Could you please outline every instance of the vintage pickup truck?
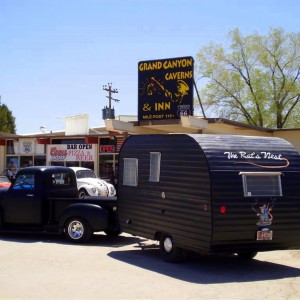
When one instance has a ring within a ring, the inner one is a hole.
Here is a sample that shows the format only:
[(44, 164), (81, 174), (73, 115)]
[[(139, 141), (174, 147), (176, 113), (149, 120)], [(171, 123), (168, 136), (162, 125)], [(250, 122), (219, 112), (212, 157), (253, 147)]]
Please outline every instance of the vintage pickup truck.
[[(22, 169), (18, 172), (12, 185), (8, 188), (0, 188), (0, 232), (27, 232), (65, 234), (68, 239), (73, 242), (84, 242), (90, 239), (94, 232), (104, 231), (108, 235), (118, 235), (120, 231), (117, 219), (116, 210), (117, 201), (115, 197), (87, 197), (83, 199), (79, 199), (75, 174), (72, 169), (65, 167), (44, 166), (42, 167), (30, 167)], [(56, 182), (55, 178), (64, 178)]]

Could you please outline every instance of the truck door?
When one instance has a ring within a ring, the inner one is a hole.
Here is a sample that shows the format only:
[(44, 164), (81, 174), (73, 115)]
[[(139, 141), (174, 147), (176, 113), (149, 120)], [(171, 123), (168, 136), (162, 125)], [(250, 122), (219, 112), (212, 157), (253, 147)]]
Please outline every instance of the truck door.
[(3, 216), (3, 222), (9, 224), (40, 224), (42, 221), (42, 195), (40, 187), (39, 189), (37, 183), (38, 179), (36, 174), (30, 173), (22, 173), (17, 177), (15, 182), (9, 189), (2, 200)]

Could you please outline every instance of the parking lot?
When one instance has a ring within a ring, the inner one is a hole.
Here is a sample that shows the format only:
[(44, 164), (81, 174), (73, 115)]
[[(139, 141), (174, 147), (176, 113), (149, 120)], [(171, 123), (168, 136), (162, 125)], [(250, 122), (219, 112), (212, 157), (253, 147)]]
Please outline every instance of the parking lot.
[(253, 260), (241, 260), (234, 256), (215, 256), (203, 257), (195, 255), (189, 256), (185, 262), (180, 264), (170, 264), (161, 260), (158, 250), (158, 245), (154, 242), (124, 234), (116, 238), (109, 238), (103, 234), (97, 234), (90, 243), (83, 245), (76, 245), (68, 244), (63, 237), (53, 236), (5, 234), (0, 237), (0, 299), (252, 299), (300, 299), (300, 251), (280, 251), (261, 253)]

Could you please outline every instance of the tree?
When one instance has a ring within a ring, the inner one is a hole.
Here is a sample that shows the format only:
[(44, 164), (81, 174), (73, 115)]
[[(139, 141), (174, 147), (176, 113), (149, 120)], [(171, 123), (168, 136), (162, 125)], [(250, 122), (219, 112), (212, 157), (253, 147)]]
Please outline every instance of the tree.
[(205, 87), (201, 90), (204, 107), (211, 113), (215, 113), (219, 116), (253, 125), (274, 128), (295, 127), (300, 125), (299, 113), (300, 109), (300, 33), (285, 33), (283, 29), (279, 28), (269, 30), (268, 35), (262, 36), (257, 33), (243, 37), (238, 29), (229, 31), (230, 45), (226, 48), (214, 43), (202, 48), (197, 55), (197, 68), (199, 79), (205, 82)]
[(8, 108), (6, 105), (1, 103), (1, 97), (0, 99), (0, 132), (10, 133), (14, 134), (16, 133), (15, 118), (12, 114), (12, 113)]

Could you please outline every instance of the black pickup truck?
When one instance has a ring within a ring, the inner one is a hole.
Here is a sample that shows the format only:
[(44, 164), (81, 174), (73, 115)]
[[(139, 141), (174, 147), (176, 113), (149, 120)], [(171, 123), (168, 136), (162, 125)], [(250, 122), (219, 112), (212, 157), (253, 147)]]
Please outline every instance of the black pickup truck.
[(28, 167), (20, 170), (17, 174), (15, 179), (9, 188), (0, 188), (0, 232), (21, 232), (54, 233), (59, 234), (64, 233), (69, 240), (75, 242), (84, 242), (90, 239), (94, 232), (104, 231), (108, 235), (118, 235), (120, 231), (117, 219), (117, 202), (116, 197), (87, 197), (83, 199), (79, 199), (75, 174), (72, 169), (65, 167), (44, 166), (42, 167)]

